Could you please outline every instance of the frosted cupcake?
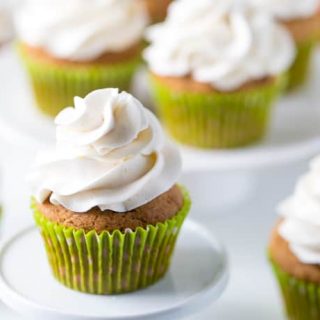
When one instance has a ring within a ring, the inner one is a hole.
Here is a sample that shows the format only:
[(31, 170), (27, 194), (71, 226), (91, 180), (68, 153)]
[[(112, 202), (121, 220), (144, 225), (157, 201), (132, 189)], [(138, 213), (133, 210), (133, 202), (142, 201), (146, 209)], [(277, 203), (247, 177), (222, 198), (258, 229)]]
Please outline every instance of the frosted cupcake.
[(91, 93), (84, 98), (75, 98), (75, 106), (64, 109), (55, 119), (57, 143), (55, 149), (39, 154), (35, 165), (28, 176), (34, 195), (32, 205), (34, 216), (45, 243), (48, 259), (55, 277), (67, 287), (84, 292), (98, 294), (111, 294), (132, 291), (148, 286), (163, 277), (168, 269), (178, 234), (182, 224), (189, 210), (190, 201), (185, 190), (176, 184), (181, 170), (181, 159), (177, 148), (167, 141), (155, 116), (130, 94), (113, 89), (101, 89)]
[(148, 21), (147, 13), (144, 7), (139, 1), (131, 0), (67, 0), (27, 0), (17, 13), (15, 20), (20, 42), (19, 46), (22, 58), (30, 76), (37, 104), (43, 112), (49, 115), (56, 115), (62, 108), (72, 104), (74, 96), (84, 96), (92, 90), (107, 87), (117, 87), (123, 90), (129, 89), (134, 72), (139, 64), (141, 51), (143, 33)]
[(263, 9), (271, 11), (283, 24), (291, 33), (297, 45), (297, 55), (294, 63), (290, 71), (289, 89), (292, 89), (304, 83), (308, 76), (309, 72), (311, 59), (318, 40), (320, 36), (320, 0), (254, 0), (257, 1), (261, 1), (264, 5)]
[(235, 5), (232, 1), (218, 0), (179, 0), (170, 5), (168, 16), (165, 22), (151, 27), (146, 34), (151, 44), (143, 54), (149, 66), (155, 99), (160, 115), (166, 128), (173, 137), (182, 143), (205, 148), (227, 148), (243, 146), (260, 140), (264, 135), (268, 125), (271, 108), (286, 83), (284, 75), (293, 60), (295, 53), (294, 43), (288, 31), (263, 12), (252, 7)]
[(152, 23), (159, 22), (164, 20), (166, 16), (168, 7), (172, 0), (142, 0), (142, 1), (146, 7), (149, 14), (151, 24)]
[(281, 204), (279, 208), (279, 212), (282, 218), (274, 229), (272, 235), (269, 247), (269, 252), (274, 271), (281, 289), (287, 312), (289, 318), (293, 320), (303, 320), (320, 319), (320, 214), (320, 158), (316, 158), (312, 163), (310, 171), (298, 181), (294, 194)]

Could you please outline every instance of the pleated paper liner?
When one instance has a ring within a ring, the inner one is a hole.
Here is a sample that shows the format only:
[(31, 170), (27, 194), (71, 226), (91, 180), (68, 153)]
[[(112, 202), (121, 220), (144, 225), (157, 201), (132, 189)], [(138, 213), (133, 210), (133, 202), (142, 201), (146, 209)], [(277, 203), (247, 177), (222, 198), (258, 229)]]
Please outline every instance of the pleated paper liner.
[(50, 221), (36, 209), (34, 201), (32, 205), (35, 220), (40, 230), (45, 246), (50, 266), (56, 279), (66, 286), (75, 290), (95, 294), (115, 294), (133, 291), (146, 287), (156, 282), (164, 276), (169, 267), (171, 258), (180, 229), (191, 206), (191, 201), (186, 191), (182, 189), (184, 197), (184, 204), (182, 209), (172, 218), (156, 225), (150, 225), (145, 228), (138, 227), (135, 231), (129, 230), (122, 232), (117, 230), (111, 233), (106, 231), (99, 234), (94, 230), (87, 232), (64, 226)]
[(43, 113), (52, 116), (57, 115), (63, 108), (73, 105), (73, 97), (78, 96), (83, 97), (92, 91), (98, 89), (112, 87), (122, 90), (129, 91), (134, 74), (141, 61), (139, 56), (135, 57), (128, 61), (110, 64), (102, 63), (91, 64), (93, 66), (69, 65), (57, 65), (48, 62), (44, 62), (31, 56), (24, 50), (22, 46), (18, 46), (19, 53), (26, 68), (30, 78), (34, 95), (37, 105)]
[(313, 41), (308, 41), (301, 43), (297, 45), (297, 54), (294, 62), (289, 71), (288, 91), (291, 91), (303, 85), (307, 80), (310, 74), (311, 64), (313, 55), (315, 51), (317, 44), (317, 40), (311, 40)]
[(287, 315), (290, 320), (320, 320), (320, 285), (318, 284), (305, 281), (298, 279), (283, 271), (275, 262), (271, 260), (273, 270), (279, 284), (285, 306)]
[(155, 77), (151, 76), (152, 87), (158, 111), (165, 127), (171, 136), (181, 143), (197, 147), (206, 148), (230, 148), (243, 146), (258, 141), (263, 138), (268, 127), (270, 115), (273, 104), (286, 86), (287, 77), (283, 75), (277, 78), (272, 82), (253, 88), (231, 93), (224, 93), (216, 92), (204, 93), (188, 92), (181, 89), (177, 91), (166, 85)]

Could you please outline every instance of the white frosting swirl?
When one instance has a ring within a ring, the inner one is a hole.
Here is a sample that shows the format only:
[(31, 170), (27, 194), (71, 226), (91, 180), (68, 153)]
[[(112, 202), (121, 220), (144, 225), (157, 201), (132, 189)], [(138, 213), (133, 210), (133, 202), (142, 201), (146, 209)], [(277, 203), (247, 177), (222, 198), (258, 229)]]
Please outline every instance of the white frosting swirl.
[(282, 203), (279, 207), (278, 211), (284, 219), (279, 228), (279, 233), (289, 244), (291, 250), (300, 261), (307, 264), (320, 264), (320, 156), (311, 163), (311, 170), (298, 181), (294, 194)]
[(300, 19), (307, 18), (313, 16), (316, 12), (320, 10), (320, 0), (250, 0), (261, 7), (261, 9), (269, 12), (274, 15), (281, 20), (287, 20)]
[(94, 59), (107, 52), (120, 52), (125, 50), (139, 42), (143, 38), (143, 33), (148, 21), (147, 13), (140, 1), (130, 0), (35, 0), (28, 0), (17, 13), (15, 18), (18, 35), (22, 41), (32, 46), (40, 48), (58, 58), (80, 61), (86, 61)]
[(168, 190), (176, 183), (181, 171), (181, 159), (177, 148), (167, 141), (156, 117), (131, 95), (125, 92), (118, 93), (118, 89), (101, 89), (91, 93), (84, 98), (75, 97), (75, 107), (69, 107), (63, 110), (55, 119), (57, 144), (55, 149), (39, 155), (35, 166), (28, 177), (37, 201), (42, 202), (49, 198), (52, 204), (59, 204), (75, 212), (85, 212), (96, 206), (103, 210), (112, 210), (118, 212), (128, 211), (147, 203)]
[(169, 8), (168, 18), (165, 22), (149, 28), (146, 35), (152, 45), (145, 51), (144, 56), (147, 61), (152, 72), (161, 76), (181, 77), (191, 75), (193, 79), (199, 82), (210, 84), (214, 87), (223, 91), (231, 91), (252, 80), (260, 79), (265, 77), (278, 75), (285, 71), (291, 64), (295, 55), (294, 43), (288, 31), (270, 17), (259, 10), (255, 10), (253, 6), (236, 5), (234, 1), (228, 0), (177, 0)]

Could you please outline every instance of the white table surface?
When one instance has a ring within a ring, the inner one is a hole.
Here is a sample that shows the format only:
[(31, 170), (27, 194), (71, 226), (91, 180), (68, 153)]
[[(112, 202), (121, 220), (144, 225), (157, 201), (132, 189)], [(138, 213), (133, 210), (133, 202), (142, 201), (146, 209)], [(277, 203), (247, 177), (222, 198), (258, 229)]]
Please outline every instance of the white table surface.
[[(266, 258), (266, 249), (269, 233), (276, 218), (275, 209), (276, 204), (293, 190), (294, 183), (297, 177), (307, 169), (307, 163), (303, 162), (289, 166), (270, 169), (263, 172), (256, 172), (258, 178), (255, 193), (244, 203), (224, 211), (214, 212), (202, 212), (192, 211), (191, 216), (207, 226), (224, 242), (230, 255), (231, 267), (231, 278), (226, 291), (218, 301), (193, 315), (185, 316), (185, 320), (202, 320), (206, 319), (227, 320), (279, 320), (284, 319), (280, 298)], [(5, 182), (3, 193), (5, 205), (3, 235), (6, 236), (32, 222), (30, 210), (28, 208), (28, 192), (25, 188), (21, 171), (25, 171), (18, 157), (26, 157), (26, 166), (28, 166), (28, 158), (23, 150), (14, 150), (7, 147), (2, 147), (6, 151), (7, 161), (3, 161), (3, 178)], [(9, 310), (0, 301), (0, 320), (22, 320), (26, 318)], [(22, 272), (24, 266), (17, 266)]]

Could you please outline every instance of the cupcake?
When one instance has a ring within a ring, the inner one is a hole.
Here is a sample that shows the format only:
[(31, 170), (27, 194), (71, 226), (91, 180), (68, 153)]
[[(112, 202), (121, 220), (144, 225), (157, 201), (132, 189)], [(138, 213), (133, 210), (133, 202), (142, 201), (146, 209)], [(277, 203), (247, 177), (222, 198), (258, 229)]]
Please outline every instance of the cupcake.
[(168, 7), (172, 0), (142, 0), (142, 1), (146, 7), (149, 14), (151, 24), (152, 23), (159, 22), (164, 20), (166, 16)]
[(312, 163), (310, 171), (300, 179), (295, 189), (294, 194), (282, 203), (279, 207), (279, 211), (281, 218), (272, 233), (269, 249), (269, 254), (273, 269), (280, 286), (287, 313), (289, 319), (296, 320), (305, 320), (320, 319), (320, 208), (320, 187), (319, 189), (320, 158), (316, 158)]
[(305, 83), (309, 73), (311, 59), (318, 40), (320, 36), (320, 0), (259, 0), (264, 3), (265, 9), (271, 11), (282, 24), (287, 28), (294, 38), (297, 48), (297, 53), (296, 58), (290, 70), (289, 89), (293, 89)]
[(15, 21), (19, 39), (19, 49), (22, 59), (30, 77), (37, 105), (46, 114), (54, 116), (65, 107), (72, 104), (74, 96), (84, 96), (93, 90), (108, 87), (115, 87), (125, 90), (129, 89), (133, 75), (140, 62), (141, 49), (143, 44), (143, 33), (148, 21), (147, 13), (144, 7), (139, 1), (129, 0), (67, 0), (27, 0), (16, 14)]
[(163, 277), (168, 269), (179, 231), (190, 207), (190, 202), (187, 192), (176, 183), (181, 170), (181, 162), (180, 155), (176, 147), (167, 141), (157, 119), (132, 96), (125, 92), (119, 93), (118, 89), (100, 89), (89, 94), (84, 98), (75, 97), (74, 107), (69, 107), (61, 111), (55, 119), (57, 143), (54, 149), (39, 154), (28, 176), (28, 180), (33, 190), (32, 206), (34, 217), (43, 238), (50, 266), (56, 279), (67, 287), (83, 292), (97, 294), (112, 294), (133, 291), (151, 285)]
[(167, 19), (162, 23), (149, 28), (147, 32), (147, 37), (151, 44), (144, 52), (144, 57), (149, 66), (152, 90), (159, 113), (168, 132), (179, 142), (193, 146), (205, 148), (228, 148), (244, 146), (260, 140), (264, 135), (268, 125), (271, 108), (286, 83), (286, 71), (293, 61), (295, 53), (294, 43), (289, 33), (270, 16), (248, 5), (238, 6), (231, 1), (219, 0), (178, 0), (170, 5)]

